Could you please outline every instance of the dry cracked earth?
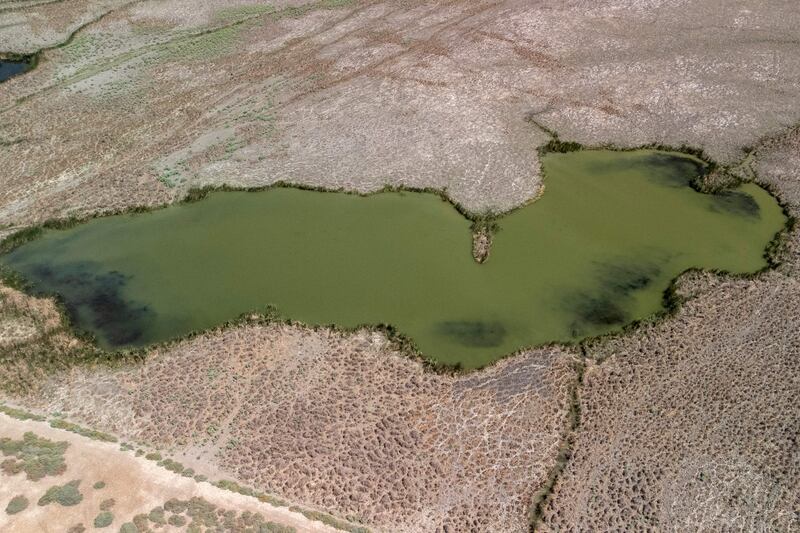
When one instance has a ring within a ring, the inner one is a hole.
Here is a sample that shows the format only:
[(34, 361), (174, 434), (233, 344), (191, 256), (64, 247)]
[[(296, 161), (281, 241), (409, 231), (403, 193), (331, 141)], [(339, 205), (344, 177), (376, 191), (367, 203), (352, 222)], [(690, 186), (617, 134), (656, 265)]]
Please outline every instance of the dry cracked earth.
[[(0, 4), (0, 51), (15, 53), (41, 52), (37, 68), (0, 84), (0, 229), (4, 233), (57, 217), (78, 216), (178, 201), (192, 188), (207, 185), (261, 186), (280, 181), (369, 192), (388, 185), (440, 189), (471, 212), (500, 212), (535, 199), (544, 190), (537, 150), (554, 136), (592, 146), (632, 147), (653, 144), (699, 148), (726, 173), (769, 186), (794, 218), (800, 214), (800, 12), (793, 1), (653, 0), (547, 1), (290, 1), (163, 0), (159, 1), (17, 0)], [(775, 251), (776, 267), (747, 279), (708, 273), (686, 274), (676, 282), (681, 304), (675, 313), (573, 348), (533, 349), (474, 373), (452, 376), (433, 372), (374, 332), (341, 333), (253, 321), (150, 350), (142, 358), (107, 361), (69, 331), (53, 304), (3, 287), (0, 304), (0, 390), (7, 401), (43, 412), (59, 411), (75, 421), (169, 452), (186, 464), (383, 531), (797, 531), (800, 527), (800, 332), (800, 228), (789, 228)]]

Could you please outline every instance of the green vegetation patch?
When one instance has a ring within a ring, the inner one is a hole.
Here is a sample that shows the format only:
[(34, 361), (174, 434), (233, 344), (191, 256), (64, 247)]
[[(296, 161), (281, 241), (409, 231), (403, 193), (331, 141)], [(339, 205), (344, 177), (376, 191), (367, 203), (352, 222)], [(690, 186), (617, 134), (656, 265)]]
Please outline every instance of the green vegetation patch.
[(5, 510), (7, 514), (11, 515), (16, 514), (24, 510), (28, 507), (29, 503), (28, 499), (22, 495), (17, 495), (10, 500)]
[(42, 497), (38, 501), (38, 506), (46, 506), (53, 502), (58, 503), (63, 506), (73, 506), (78, 504), (83, 500), (83, 496), (78, 489), (81, 480), (74, 480), (63, 485), (50, 487)]
[(109, 526), (113, 522), (114, 518), (113, 514), (107, 511), (103, 511), (95, 517), (93, 524), (95, 528), (103, 528)]
[(1, 412), (13, 418), (20, 420), (24, 420), (45, 421), (46, 417), (32, 413), (19, 409), (0, 404), (0, 412)]
[(15, 440), (5, 437), (0, 439), (0, 453), (9, 458), (0, 463), (0, 468), (6, 475), (14, 475), (21, 472), (25, 472), (26, 478), (32, 481), (37, 481), (47, 476), (55, 476), (63, 474), (66, 470), (66, 463), (64, 457), (64, 453), (69, 444), (63, 441), (55, 442), (48, 439), (39, 437), (32, 432), (26, 432), (21, 440)]
[(66, 430), (94, 440), (106, 442), (116, 443), (118, 439), (112, 435), (86, 428), (59, 418), (57, 418), (50, 421), (50, 426), (54, 428)]
[(103, 481), (99, 481), (93, 484), (93, 488), (97, 490), (102, 489), (106, 486), (106, 483)]

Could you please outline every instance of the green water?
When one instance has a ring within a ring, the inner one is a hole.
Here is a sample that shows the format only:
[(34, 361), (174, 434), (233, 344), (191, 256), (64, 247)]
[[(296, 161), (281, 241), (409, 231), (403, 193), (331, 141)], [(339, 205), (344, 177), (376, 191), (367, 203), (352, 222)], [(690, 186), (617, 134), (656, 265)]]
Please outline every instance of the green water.
[(786, 221), (776, 200), (752, 183), (717, 195), (699, 194), (688, 184), (704, 167), (691, 157), (663, 152), (584, 151), (566, 154), (549, 154), (544, 158), (545, 192), (539, 200), (500, 219), (489, 261), (481, 265), (472, 260), (470, 222), (437, 196), (423, 193), (382, 193), (366, 197), (280, 188), (259, 192), (216, 192), (203, 200), (152, 212), (96, 219), (67, 230), (51, 230), (0, 259), (33, 283), (34, 291), (60, 293), (76, 326), (95, 334), (101, 346), (108, 348), (149, 344), (222, 323), (245, 312), (274, 305), (282, 316), (307, 323), (352, 327), (364, 324), (390, 324), (414, 341), (423, 354), (441, 362), (476, 368), (525, 346), (578, 339), (607, 332), (660, 310), (668, 283), (685, 269), (696, 267), (740, 273), (757, 271), (765, 266), (764, 248)]

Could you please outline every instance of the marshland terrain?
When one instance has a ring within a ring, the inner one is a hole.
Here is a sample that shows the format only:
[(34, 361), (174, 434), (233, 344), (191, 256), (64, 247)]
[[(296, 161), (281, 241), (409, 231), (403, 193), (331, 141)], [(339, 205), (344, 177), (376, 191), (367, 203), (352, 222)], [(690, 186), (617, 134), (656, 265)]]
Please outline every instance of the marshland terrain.
[[(800, 232), (794, 222), (800, 210), (800, 17), (794, 1), (480, 0), (443, 2), (358, 0), (198, 1), (22, 0), (0, 6), (0, 51), (6, 59), (34, 55), (33, 68), (0, 83), (0, 234), (4, 268), (0, 299), (0, 396), (7, 403), (52, 423), (2, 417), (1, 522), (14, 530), (119, 528), (142, 512), (134, 530), (212, 527), (210, 514), (255, 529), (252, 505), (281, 501), (291, 509), (275, 526), (387, 531), (556, 531), (619, 530), (790, 531), (800, 528), (797, 441), (800, 424)], [(93, 449), (142, 484), (140, 499), (109, 504), (58, 462), (58, 444), (41, 460), (22, 454), (25, 429), (57, 443), (65, 428), (126, 443)], [(180, 203), (201, 187), (262, 188), (276, 183), (341, 192), (322, 192), (283, 187), (256, 192), (212, 192), (198, 202)], [(194, 494), (211, 501), (214, 480), (241, 499), (188, 508)], [(481, 370), (454, 372), (424, 364), (418, 353), (436, 360)], [(48, 476), (20, 490), (28, 466)], [(574, 318), (608, 317), (596, 327)], [(76, 490), (90, 501), (71, 507)], [(670, 181), (681, 161), (691, 165)]]

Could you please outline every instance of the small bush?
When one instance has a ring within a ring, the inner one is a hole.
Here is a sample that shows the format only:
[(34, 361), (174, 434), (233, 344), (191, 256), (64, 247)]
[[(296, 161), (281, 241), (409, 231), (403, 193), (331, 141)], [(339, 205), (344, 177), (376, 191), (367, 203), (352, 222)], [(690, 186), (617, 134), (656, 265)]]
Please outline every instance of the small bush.
[(23, 495), (19, 495), (12, 498), (8, 504), (6, 508), (6, 513), (10, 515), (16, 514), (24, 510), (28, 507), (29, 502), (27, 498)]
[(56, 502), (63, 506), (72, 506), (76, 505), (82, 501), (83, 497), (78, 488), (81, 480), (74, 480), (64, 485), (50, 487), (42, 497), (38, 501), (38, 506), (44, 506)]
[(109, 526), (113, 522), (114, 518), (113, 514), (107, 511), (103, 511), (95, 518), (93, 523), (95, 528), (103, 528)]
[(30, 432), (26, 432), (21, 440), (15, 440), (5, 437), (0, 439), (0, 452), (5, 456), (11, 456), (0, 464), (0, 470), (9, 475), (13, 475), (24, 471), (28, 480), (37, 481), (48, 475), (53, 476), (62, 474), (66, 469), (66, 464), (64, 458), (64, 453), (68, 446), (68, 442), (55, 442), (45, 438), (41, 438)]
[(108, 511), (114, 506), (116, 502), (113, 498), (112, 498), (102, 501), (99, 507), (101, 511)]
[(82, 524), (78, 524), (71, 527), (67, 530), (67, 533), (84, 533), (86, 530), (85, 526), (81, 523)]
[(103, 481), (99, 481), (95, 483), (94, 482), (93, 488), (97, 490), (102, 489), (106, 486), (106, 483)]
[(118, 439), (111, 435), (97, 431), (82, 427), (76, 424), (68, 422), (62, 419), (54, 419), (50, 421), (50, 426), (54, 428), (61, 429), (75, 433), (94, 440), (116, 443)]
[(156, 461), (160, 461), (163, 457), (159, 454), (161, 453), (154, 452), (150, 452), (145, 455), (145, 459)]
[(120, 532), (118, 533), (139, 533), (139, 529), (138, 528), (134, 523), (130, 522), (127, 522), (122, 524), (120, 528)]
[(181, 527), (185, 525), (186, 523), (186, 518), (182, 516), (177, 514), (174, 514), (169, 517), (168, 522), (169, 524), (177, 527)]
[(21, 420), (27, 420), (44, 421), (46, 417), (38, 415), (22, 410), (14, 408), (1, 404), (0, 405), (0, 412), (4, 413), (9, 416), (16, 419)]
[(166, 523), (165, 515), (163, 508), (159, 506), (151, 510), (148, 515), (148, 518), (151, 522), (162, 525)]
[(188, 502), (174, 498), (172, 498), (165, 502), (163, 506), (164, 510), (173, 513), (180, 514), (184, 512), (188, 506)]

